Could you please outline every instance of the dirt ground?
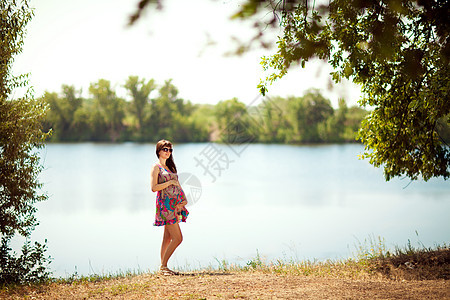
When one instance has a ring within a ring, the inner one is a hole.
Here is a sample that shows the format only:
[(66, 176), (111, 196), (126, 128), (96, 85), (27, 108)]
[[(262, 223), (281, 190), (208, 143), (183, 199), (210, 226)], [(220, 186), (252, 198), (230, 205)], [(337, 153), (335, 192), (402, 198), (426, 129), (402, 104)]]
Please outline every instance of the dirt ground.
[(395, 281), (383, 279), (377, 280), (360, 280), (325, 278), (309, 276), (287, 275), (281, 275), (257, 272), (218, 273), (185, 273), (179, 276), (166, 276), (150, 274), (118, 279), (107, 280), (99, 282), (77, 282), (69, 284), (53, 284), (36, 287), (29, 287), (17, 288), (10, 292), (3, 290), (0, 294), (0, 298), (5, 299), (126, 299), (450, 299), (450, 280), (402, 281)]

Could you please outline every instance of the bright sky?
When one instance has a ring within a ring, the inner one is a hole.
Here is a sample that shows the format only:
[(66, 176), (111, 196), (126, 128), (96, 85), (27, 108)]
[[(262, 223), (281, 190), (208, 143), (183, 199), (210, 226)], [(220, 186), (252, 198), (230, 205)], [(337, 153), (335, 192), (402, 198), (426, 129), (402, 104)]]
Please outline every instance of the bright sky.
[[(136, 75), (148, 79), (154, 78), (158, 85), (171, 78), (179, 91), (179, 96), (194, 103), (208, 103), (212, 104), (235, 97), (248, 105), (258, 94), (257, 85), (264, 74), (260, 64), (261, 56), (273, 53), (276, 49), (252, 51), (241, 57), (230, 57), (223, 54), (234, 49), (232, 36), (249, 37), (252, 26), (228, 19), (239, 7), (239, 1), (227, 0), (193, 0), (187, 1), (163, 0), (164, 11), (149, 10), (133, 27), (126, 27), (129, 15), (133, 12), (139, 0), (31, 0), (31, 6), (35, 8), (35, 15), (27, 27), (27, 33), (22, 53), (16, 59), (13, 70), (14, 74), (30, 73), (30, 82), (37, 97), (47, 91), (60, 92), (62, 84), (72, 85), (83, 91), (83, 96), (87, 97), (89, 84), (103, 78), (111, 81), (120, 96), (126, 97), (126, 93), (122, 87), (129, 75)], [(349, 105), (354, 105), (360, 96), (359, 88), (348, 82), (343, 83), (330, 90), (330, 67), (311, 62), (304, 68), (292, 69), (284, 79), (269, 87), (268, 96), (301, 96), (308, 88), (319, 88), (336, 108), (338, 98), (344, 97)], [(205, 46), (211, 41), (215, 42), (213, 46)]]

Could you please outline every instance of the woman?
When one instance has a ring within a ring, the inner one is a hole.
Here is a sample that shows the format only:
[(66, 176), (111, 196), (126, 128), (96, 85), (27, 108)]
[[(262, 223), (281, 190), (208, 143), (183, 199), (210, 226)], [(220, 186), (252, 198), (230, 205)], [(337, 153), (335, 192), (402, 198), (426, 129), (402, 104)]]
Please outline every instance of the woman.
[(164, 226), (164, 232), (161, 250), (161, 261), (160, 272), (164, 275), (175, 275), (178, 273), (168, 269), (167, 264), (169, 259), (177, 247), (181, 244), (183, 237), (179, 226), (179, 222), (185, 222), (189, 213), (185, 207), (187, 203), (186, 197), (178, 181), (177, 170), (172, 155), (173, 149), (172, 142), (165, 140), (160, 140), (156, 146), (156, 154), (159, 160), (152, 168), (151, 173), (151, 187), (153, 192), (157, 192), (156, 203), (156, 212), (155, 221), (153, 225), (158, 226)]

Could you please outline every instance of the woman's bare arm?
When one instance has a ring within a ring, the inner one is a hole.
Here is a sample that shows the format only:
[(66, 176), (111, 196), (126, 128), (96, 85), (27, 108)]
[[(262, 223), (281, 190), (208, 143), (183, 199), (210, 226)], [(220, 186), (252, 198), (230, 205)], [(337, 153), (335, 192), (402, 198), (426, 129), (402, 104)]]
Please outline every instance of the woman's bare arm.
[(158, 179), (159, 169), (158, 165), (155, 164), (152, 168), (151, 173), (151, 186), (152, 192), (154, 192), (165, 189), (171, 185), (175, 185), (179, 186), (179, 185), (178, 181), (174, 180), (170, 180), (166, 182), (158, 184)]

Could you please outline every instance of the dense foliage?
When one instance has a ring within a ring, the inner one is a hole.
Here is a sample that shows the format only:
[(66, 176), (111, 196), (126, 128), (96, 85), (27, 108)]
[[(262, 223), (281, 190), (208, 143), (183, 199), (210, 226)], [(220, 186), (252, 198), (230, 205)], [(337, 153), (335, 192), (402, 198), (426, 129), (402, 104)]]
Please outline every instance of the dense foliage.
[(279, 19), (283, 34), (279, 37), (277, 53), (262, 60), (265, 70), (272, 72), (259, 86), (263, 95), (273, 81), (283, 77), (291, 67), (299, 65), (303, 67), (312, 57), (323, 59), (335, 69), (331, 76), (337, 83), (344, 77), (361, 85), (364, 96), (359, 104), (375, 108), (363, 123), (359, 135), (366, 148), (364, 156), (375, 166), (384, 166), (385, 179), (405, 175), (415, 180), (420, 176), (424, 179), (441, 176), (447, 179), (450, 175), (450, 149), (447, 138), (450, 119), (450, 66), (450, 29), (449, 25), (450, 1), (422, 0), (334, 0), (325, 5), (315, 5), (316, 1), (299, 0), (295, 1), (247, 1), (236, 17), (245, 19), (257, 15), (258, 10), (269, 7)]
[(11, 68), (13, 57), (21, 51), (25, 26), (31, 18), (32, 14), (27, 4), (18, 5), (13, 1), (1, 1), (0, 6), (0, 48), (0, 178), (0, 229), (1, 237), (0, 260), (0, 284), (41, 279), (48, 275), (44, 266), (49, 262), (44, 255), (45, 247), (38, 243), (32, 246), (28, 240), (22, 248), (22, 253), (18, 258), (8, 245), (13, 237), (17, 234), (28, 237), (37, 224), (34, 214), (36, 210), (34, 204), (47, 198), (39, 193), (40, 184), (37, 177), (41, 169), (36, 148), (42, 147), (47, 134), (41, 130), (45, 108), (44, 102), (35, 100), (28, 91), (23, 98), (11, 99), (14, 91), (18, 88), (27, 88), (26, 76), (15, 77), (11, 75)]
[(121, 99), (111, 87), (110, 81), (103, 79), (91, 84), (89, 90), (91, 97), (87, 99), (81, 97), (81, 93), (72, 86), (63, 85), (61, 94), (54, 92), (46, 92), (41, 99), (49, 105), (50, 109), (43, 126), (47, 130), (53, 129), (52, 141), (102, 141), (106, 142), (129, 141), (153, 141), (164, 138), (170, 138), (179, 142), (200, 142), (209, 140), (210, 126), (208, 116), (212, 111), (206, 107), (199, 107), (179, 98), (177, 88), (168, 80), (162, 85), (158, 87), (153, 79), (146, 81), (135, 76), (130, 76), (124, 86), (128, 92), (128, 99)]
[(215, 105), (207, 105), (193, 104), (177, 97), (178, 90), (169, 80), (159, 86), (152, 80), (141, 79), (131, 75), (124, 86), (129, 91), (127, 100), (116, 97), (116, 92), (112, 89), (109, 81), (102, 79), (90, 86), (90, 98), (85, 99), (81, 97), (81, 93), (72, 86), (64, 85), (60, 94), (53, 92), (46, 92), (42, 99), (51, 107), (43, 126), (48, 130), (54, 130), (50, 141), (103, 141), (107, 142), (128, 141), (153, 142), (165, 138), (181, 142), (204, 142), (208, 141), (237, 142), (229, 139), (236, 136), (237, 129), (241, 138), (245, 136), (247, 140), (254, 142), (275, 143), (313, 143), (336, 142), (355, 142), (358, 128), (367, 111), (357, 107), (348, 108), (343, 98), (339, 102), (339, 108), (335, 110), (328, 99), (326, 99), (316, 90), (308, 91), (303, 97), (273, 98), (266, 97), (264, 101), (256, 106), (249, 106), (235, 98), (219, 102)]
[(50, 277), (51, 273), (48, 268), (49, 260), (45, 255), (47, 249), (46, 242), (42, 244), (38, 242), (34, 242), (34, 246), (28, 239), (23, 245), (19, 256), (10, 248), (6, 239), (2, 239), (2, 243), (0, 249), (0, 263), (1, 267), (0, 278), (0, 285), (16, 283), (14, 284), (37, 282), (45, 281)]

